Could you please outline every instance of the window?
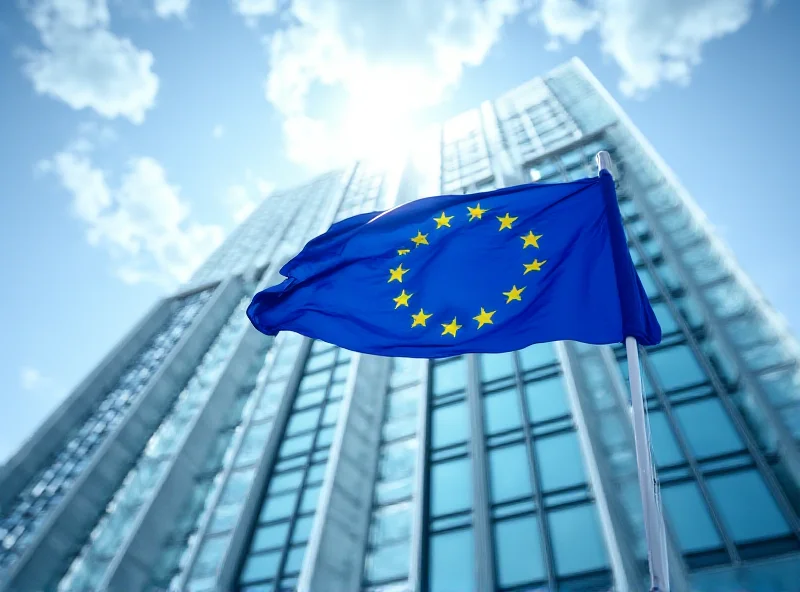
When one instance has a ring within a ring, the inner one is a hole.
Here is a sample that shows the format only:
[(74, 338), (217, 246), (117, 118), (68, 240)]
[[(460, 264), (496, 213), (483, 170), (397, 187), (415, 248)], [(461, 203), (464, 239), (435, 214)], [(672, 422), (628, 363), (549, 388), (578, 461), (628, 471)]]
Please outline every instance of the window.
[(261, 527), (255, 531), (251, 547), (251, 551), (259, 551), (283, 546), (287, 538), (289, 527), (289, 522), (283, 522), (277, 524)]
[(311, 512), (315, 510), (319, 497), (321, 486), (315, 486), (307, 487), (303, 495), (299, 511), (302, 513), (307, 512)]
[(677, 441), (670, 426), (669, 422), (663, 412), (649, 412), (648, 419), (650, 428), (653, 453), (657, 467), (677, 464), (685, 461)]
[(280, 492), (287, 490), (292, 490), (300, 486), (303, 475), (303, 470), (301, 469), (279, 474), (272, 477), (270, 484), (270, 493)]
[(714, 524), (696, 483), (690, 482), (662, 488), (662, 497), (669, 523), (682, 551), (688, 553), (702, 551), (722, 546), (720, 537)]
[(299, 572), (303, 561), (305, 550), (305, 546), (301, 546), (290, 549), (287, 555), (286, 561), (284, 565), (284, 572), (288, 574)]
[(544, 344), (536, 344), (528, 347), (518, 352), (521, 366), (523, 371), (555, 363), (557, 361), (555, 351), (551, 344), (548, 343)]
[(504, 353), (502, 354), (483, 354), (479, 356), (482, 381), (486, 382), (505, 377), (513, 376), (514, 372), (513, 353)]
[(290, 493), (279, 495), (272, 495), (267, 499), (260, 516), (260, 521), (267, 522), (283, 518), (290, 516), (293, 511), (295, 502), (299, 492), (295, 491)]
[(329, 377), (329, 371), (323, 371), (304, 376), (299, 387), (299, 392), (306, 392), (327, 386)]
[(547, 437), (536, 440), (534, 444), (541, 474), (542, 484), (545, 490), (550, 491), (579, 485), (585, 482), (582, 459), (576, 435), (573, 431), (561, 434)]
[(668, 391), (694, 385), (706, 381), (706, 377), (688, 346), (682, 345), (647, 353), (647, 357), (654, 367), (664, 390)]
[(406, 502), (384, 507), (376, 510), (373, 516), (371, 530), (371, 543), (377, 546), (381, 546), (389, 542), (410, 538), (411, 534), (410, 530), (412, 521), (411, 510), (411, 505)]
[(565, 576), (604, 568), (607, 564), (606, 554), (594, 505), (588, 504), (550, 512), (549, 517), (557, 573), (561, 576)]
[(435, 363), (433, 367), (432, 388), (434, 395), (436, 396), (446, 393), (465, 389), (467, 376), (466, 367), (466, 359), (462, 357), (442, 363)]
[(492, 503), (498, 503), (525, 496), (532, 495), (532, 488), (526, 448), (525, 444), (521, 443), (516, 445), (495, 449), (489, 451), (490, 491)]
[(692, 450), (696, 457), (701, 458), (742, 450), (745, 448), (728, 415), (718, 399), (706, 399), (699, 401), (674, 407), (674, 414), (687, 439)]
[(532, 382), (525, 385), (525, 394), (530, 420), (534, 423), (545, 421), (570, 414), (564, 391), (562, 379), (558, 377)]
[(246, 583), (272, 578), (276, 575), (280, 558), (280, 551), (269, 552), (251, 556), (247, 561), (244, 568), (242, 576), (242, 581)]
[(435, 535), (431, 538), (430, 549), (429, 592), (472, 592), (474, 588), (475, 577), (474, 570), (474, 557), (473, 534), (471, 529), (463, 529)]
[(280, 457), (283, 458), (302, 452), (308, 451), (311, 447), (314, 434), (312, 433), (300, 436), (298, 436), (286, 439), (281, 446)]
[(314, 519), (314, 515), (297, 518), (296, 520), (292, 535), (292, 544), (307, 542), (308, 538), (310, 534)]
[(709, 489), (725, 525), (737, 542), (745, 542), (785, 535), (789, 533), (789, 528), (774, 499), (767, 488), (760, 474), (754, 468), (746, 471), (712, 477), (707, 480)]
[(456, 403), (441, 407), (435, 408), (432, 413), (432, 447), (436, 449), (467, 441), (469, 435), (469, 414), (466, 404), (466, 400)]
[(366, 569), (369, 580), (375, 582), (383, 581), (407, 576), (409, 567), (409, 560), (410, 554), (409, 545), (409, 541), (405, 540), (391, 545), (383, 546), (369, 553), (366, 560)]
[(542, 556), (537, 516), (528, 516), (520, 518), (498, 522), (494, 525), (495, 555), (498, 582), (501, 587), (515, 586), (542, 580), (547, 578)]
[(487, 395), (483, 398), (484, 406), (484, 419), (486, 427), (486, 431), (489, 435), (520, 427), (522, 423), (516, 388), (509, 389)]
[(471, 507), (472, 501), (471, 469), (469, 457), (431, 465), (431, 515), (436, 516), (467, 510)]
[(666, 335), (667, 334), (675, 332), (679, 330), (679, 327), (667, 304), (665, 303), (658, 303), (653, 305), (653, 310), (662, 329), (662, 333)]
[(317, 407), (306, 411), (298, 412), (294, 412), (289, 422), (286, 432), (286, 436), (291, 436), (296, 434), (316, 427), (320, 415), (321, 409)]

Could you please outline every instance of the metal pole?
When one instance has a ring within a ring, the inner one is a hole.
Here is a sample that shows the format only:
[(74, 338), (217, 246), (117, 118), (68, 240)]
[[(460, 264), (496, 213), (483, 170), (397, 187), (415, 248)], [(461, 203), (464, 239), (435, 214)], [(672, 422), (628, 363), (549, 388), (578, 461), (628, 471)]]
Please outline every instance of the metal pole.
[[(644, 402), (637, 340), (633, 337), (626, 337), (625, 341), (632, 403), (632, 418), (640, 492), (642, 500), (645, 532), (651, 580), (651, 592), (669, 592), (669, 584), (665, 529), (660, 507), (658, 485), (653, 468)], [(611, 158), (607, 151), (600, 151), (596, 157), (598, 171), (606, 170), (611, 174)]]

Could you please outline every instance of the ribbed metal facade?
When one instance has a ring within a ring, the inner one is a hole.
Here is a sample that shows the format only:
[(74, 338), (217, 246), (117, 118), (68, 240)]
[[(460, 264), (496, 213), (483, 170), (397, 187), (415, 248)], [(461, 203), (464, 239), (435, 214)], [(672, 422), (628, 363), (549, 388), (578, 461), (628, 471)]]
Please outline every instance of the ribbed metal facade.
[(157, 304), (1, 470), (0, 479), (0, 591), (227, 592), (467, 592), (534, 590), (634, 592), (646, 588), (647, 566), (622, 347), (592, 347), (570, 342), (538, 345), (517, 352), (430, 361), (368, 357), (289, 333), (270, 340), (250, 328), (243, 311), (255, 291), (280, 281), (279, 266), (335, 220), (434, 194), (472, 192), (532, 181), (554, 182), (596, 175), (593, 157), (601, 148), (610, 151), (631, 252), (664, 331), (663, 344), (641, 351), (655, 461), (662, 485), (673, 591), (800, 591), (800, 374), (797, 342), (710, 229), (702, 213), (640, 133), (581, 62), (576, 60), (453, 119), (421, 138), (407, 160), (385, 169), (362, 162), (269, 197), (204, 264), (182, 292)]

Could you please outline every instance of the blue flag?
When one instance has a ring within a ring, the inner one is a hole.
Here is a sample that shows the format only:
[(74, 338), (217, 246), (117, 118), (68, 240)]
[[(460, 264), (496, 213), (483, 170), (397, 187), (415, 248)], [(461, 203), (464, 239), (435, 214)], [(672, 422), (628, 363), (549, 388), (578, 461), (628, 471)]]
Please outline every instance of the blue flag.
[(310, 241), (302, 252), (280, 269), (286, 280), (255, 295), (246, 313), (255, 327), (267, 335), (290, 330), (355, 351), (386, 356), (437, 358), (467, 353), (504, 352), (520, 349), (535, 343), (568, 340), (597, 344), (617, 343), (632, 335), (643, 345), (657, 344), (662, 333), (628, 252), (612, 176), (604, 171), (599, 177), (558, 184), (530, 184), (470, 195), (440, 196), (417, 200), (387, 211), (358, 215), (335, 224), (324, 234)]

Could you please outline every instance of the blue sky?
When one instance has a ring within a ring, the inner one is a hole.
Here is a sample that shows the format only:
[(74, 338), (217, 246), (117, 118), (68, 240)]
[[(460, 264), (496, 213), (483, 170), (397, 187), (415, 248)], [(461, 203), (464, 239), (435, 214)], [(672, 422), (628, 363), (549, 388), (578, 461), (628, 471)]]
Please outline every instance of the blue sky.
[[(800, 324), (797, 222), (800, 212), (793, 185), (800, 117), (797, 112), (800, 9), (795, 2), (742, 0), (401, 0), (389, 4), (370, 0), (30, 0), (22, 4), (13, 0), (0, 7), (0, 77), (4, 107), (0, 112), (0, 171), (4, 194), (0, 201), (0, 272), (3, 278), (0, 354), (3, 413), (0, 417), (0, 459), (5, 459), (158, 298), (174, 290), (216, 243), (274, 187), (288, 186), (376, 144), (370, 130), (391, 137), (389, 108), (417, 121), (434, 121), (470, 108), (576, 55), (582, 58), (614, 95), (708, 214), (743, 266), (796, 331)], [(347, 135), (341, 131), (354, 115), (367, 120)]]

